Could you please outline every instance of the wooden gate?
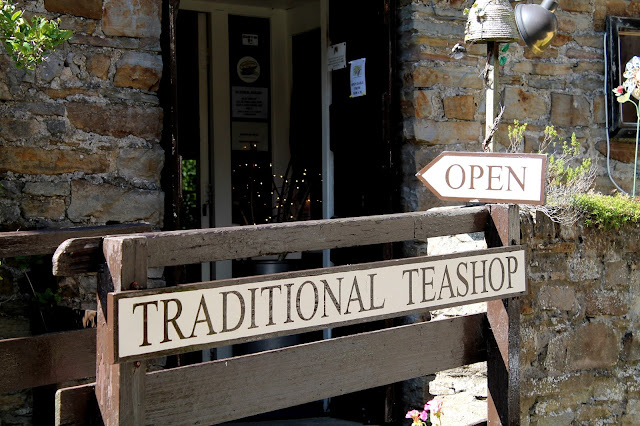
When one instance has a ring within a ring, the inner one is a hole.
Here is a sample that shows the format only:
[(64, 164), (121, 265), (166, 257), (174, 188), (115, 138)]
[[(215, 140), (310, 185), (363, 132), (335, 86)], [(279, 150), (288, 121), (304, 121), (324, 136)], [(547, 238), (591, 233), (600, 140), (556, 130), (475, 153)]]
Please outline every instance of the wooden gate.
[[(179, 265), (293, 252), (426, 239), (432, 237), (484, 231), (489, 248), (520, 244), (518, 206), (488, 205), (468, 207), (437, 209), (424, 212), (255, 226), (136, 234), (116, 237), (72, 239), (59, 246), (54, 259), (54, 274), (65, 275), (97, 271), (99, 278), (96, 383), (60, 389), (56, 396), (56, 424), (86, 424), (96, 413), (95, 400), (105, 424), (214, 424), (435, 373), (444, 370), (481, 361), (488, 361), (489, 424), (519, 424), (519, 298), (490, 300), (487, 313), (401, 326), (255, 354), (146, 373), (146, 359), (158, 354), (176, 353), (288, 333), (292, 330), (219, 341), (130, 356), (120, 356), (113, 341), (117, 339), (115, 301), (131, 296), (151, 297), (163, 292), (146, 290), (147, 268)], [(174, 287), (165, 291), (185, 292), (218, 287), (216, 282)], [(332, 323), (333, 326), (403, 315), (392, 313)], [(179, 312), (167, 320), (168, 305), (164, 302), (165, 339)], [(201, 317), (199, 309), (195, 324), (212, 327), (208, 314)], [(224, 283), (231, 288), (247, 282), (236, 280)], [(146, 336), (140, 347), (151, 345), (151, 337)], [(150, 301), (144, 308), (145, 328)], [(375, 305), (371, 280), (371, 307)], [(331, 273), (331, 269), (318, 271), (313, 274)], [(387, 267), (374, 263), (370, 267)]]

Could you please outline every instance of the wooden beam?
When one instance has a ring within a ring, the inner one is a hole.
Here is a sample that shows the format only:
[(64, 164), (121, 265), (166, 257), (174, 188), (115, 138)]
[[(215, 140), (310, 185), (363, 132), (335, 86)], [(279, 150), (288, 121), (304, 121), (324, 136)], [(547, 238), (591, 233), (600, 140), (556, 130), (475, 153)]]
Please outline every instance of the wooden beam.
[[(466, 316), (408, 325), (286, 348), (247, 356), (232, 358), (146, 374), (146, 421), (150, 424), (181, 424), (188, 418), (190, 424), (215, 424), (295, 405), (392, 383), (486, 360), (484, 314)], [(63, 421), (55, 424), (80, 424), (87, 419), (87, 413), (80, 410), (91, 405), (85, 386), (58, 390), (56, 412)], [(447, 336), (441, 340), (436, 336)]]
[(0, 393), (11, 392), (23, 389), (94, 377), (95, 371), (96, 329), (84, 329), (75, 331), (48, 334), (39, 336), (0, 340), (0, 364), (3, 369), (0, 379)]
[[(520, 366), (520, 298), (511, 298), (499, 300), (489, 301), (487, 308), (487, 318), (490, 331), (487, 338), (488, 411), (488, 425), (520, 425)], [(491, 217), (490, 228), (486, 234), (488, 246), (508, 246), (520, 243), (520, 229), (519, 208), (515, 205), (490, 205)]]
[(8, 232), (0, 233), (0, 258), (49, 254), (54, 253), (57, 247), (66, 240), (75, 238), (137, 233), (153, 231), (151, 225), (140, 223), (126, 224), (58, 229)]
[[(350, 218), (209, 229), (162, 232), (143, 234), (148, 239), (149, 267), (171, 266), (303, 251), (316, 250), (415, 240), (425, 240), (432, 237), (481, 231), (485, 229), (489, 213), (485, 206), (444, 208), (420, 212)], [(90, 260), (98, 257), (88, 254), (92, 249), (97, 252), (100, 242), (98, 238), (91, 243), (87, 240), (67, 241), (54, 257), (54, 275), (64, 276), (97, 271), (97, 263)], [(78, 251), (83, 251), (84, 256), (76, 257)]]
[(144, 399), (146, 363), (134, 361), (115, 365), (108, 355), (112, 350), (113, 343), (111, 330), (113, 326), (113, 312), (108, 310), (114, 308), (105, 303), (107, 293), (147, 288), (147, 241), (145, 237), (132, 236), (130, 237), (106, 237), (103, 243), (104, 256), (107, 268), (104, 273), (99, 275), (98, 286), (97, 332), (96, 387), (96, 396), (104, 424), (108, 426), (125, 425), (143, 425), (145, 421), (145, 408)]

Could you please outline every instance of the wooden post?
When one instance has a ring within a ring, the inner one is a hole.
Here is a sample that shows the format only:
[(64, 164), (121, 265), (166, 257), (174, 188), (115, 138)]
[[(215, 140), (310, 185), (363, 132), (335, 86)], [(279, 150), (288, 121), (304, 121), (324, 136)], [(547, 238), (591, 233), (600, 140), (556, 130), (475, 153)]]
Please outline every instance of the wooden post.
[[(520, 299), (516, 298), (488, 301), (487, 316), (489, 330), (487, 345), (488, 407), (488, 425), (520, 425), (520, 419), (520, 314)], [(490, 228), (487, 233), (487, 243), (489, 247), (516, 245), (520, 243), (520, 230), (519, 209), (517, 205), (490, 205), (490, 212), (491, 217)]]
[(106, 237), (103, 243), (103, 251), (106, 262), (106, 269), (99, 274), (98, 287), (98, 305), (96, 377), (96, 395), (105, 426), (120, 425), (143, 425), (145, 420), (145, 406), (144, 402), (146, 362), (134, 361), (115, 365), (109, 360), (113, 345), (113, 307), (106, 304), (107, 292), (118, 292), (126, 290), (147, 288), (147, 237), (137, 237)]
[[(485, 83), (486, 83), (486, 111), (485, 138), (492, 133), (495, 119), (498, 115), (499, 105), (499, 42), (488, 42), (487, 47), (487, 66)], [(484, 148), (485, 152), (494, 152), (494, 143), (495, 133), (494, 136), (489, 140)]]

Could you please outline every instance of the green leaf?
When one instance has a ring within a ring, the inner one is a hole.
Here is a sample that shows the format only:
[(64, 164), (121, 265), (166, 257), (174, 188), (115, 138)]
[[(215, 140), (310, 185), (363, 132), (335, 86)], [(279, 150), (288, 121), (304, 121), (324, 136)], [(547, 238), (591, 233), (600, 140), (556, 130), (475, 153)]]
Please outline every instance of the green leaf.
[(506, 45), (505, 43), (501, 49), (501, 52), (505, 53), (506, 52), (507, 52), (510, 46), (510, 43), (506, 43)]
[(18, 17), (20, 17), (22, 13), (22, 11), (21, 10), (17, 10), (11, 17), (11, 20), (14, 21), (16, 21)]
[(505, 65), (507, 61), (507, 57), (502, 55), (500, 55), (499, 58), (499, 63), (501, 66)]

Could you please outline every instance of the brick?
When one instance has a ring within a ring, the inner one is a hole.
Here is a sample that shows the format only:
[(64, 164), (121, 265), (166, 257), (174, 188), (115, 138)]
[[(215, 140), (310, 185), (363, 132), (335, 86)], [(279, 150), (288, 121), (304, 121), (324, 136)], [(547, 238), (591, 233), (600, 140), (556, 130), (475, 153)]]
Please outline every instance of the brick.
[(102, 25), (104, 34), (108, 36), (146, 38), (159, 38), (161, 31), (161, 22), (162, 4), (161, 0), (104, 0), (103, 8)]
[(71, 150), (47, 149), (32, 147), (4, 147), (0, 151), (0, 172), (8, 172), (37, 175), (41, 174), (46, 175), (57, 175), (76, 172), (83, 172), (88, 174), (99, 173), (107, 173), (110, 169), (110, 162), (108, 157), (104, 153), (96, 154), (84, 154), (80, 152)]
[(136, 136), (150, 140), (160, 140), (162, 125), (162, 109), (153, 107), (149, 108), (135, 107), (124, 105), (92, 105), (75, 102), (67, 104), (67, 113), (71, 124), (77, 128), (86, 132), (112, 136), (121, 138), (130, 135)]
[(95, 19), (100, 19), (102, 16), (102, 0), (45, 0), (44, 3), (45, 7), (48, 11), (78, 16)]
[(576, 126), (587, 126), (590, 122), (590, 106), (586, 97), (577, 95), (571, 95), (556, 93), (551, 93), (551, 119), (553, 124), (557, 126), (571, 127)]
[(153, 55), (144, 53), (128, 52), (116, 63), (116, 72), (114, 80), (114, 86), (123, 87), (154, 91), (158, 89), (159, 84), (162, 73), (162, 59), (160, 55)]
[(529, 119), (538, 119), (548, 113), (548, 107), (543, 99), (537, 92), (527, 92), (520, 88), (508, 87), (505, 90), (505, 107), (504, 119), (509, 120), (517, 119), (522, 121)]
[(476, 104), (473, 95), (458, 95), (444, 98), (444, 106), (445, 116), (450, 119), (468, 120), (470, 121), (474, 119), (476, 108)]
[(105, 80), (108, 78), (111, 62), (111, 58), (107, 55), (101, 54), (97, 54), (92, 56), (87, 60), (86, 67), (88, 72), (92, 75), (100, 79)]
[(69, 219), (75, 222), (87, 222), (104, 223), (108, 221), (123, 222), (145, 221), (154, 225), (161, 225), (164, 208), (164, 197), (162, 191), (154, 191), (123, 188), (106, 184), (95, 185), (85, 181), (73, 181), (71, 188), (71, 203), (67, 212)]
[(483, 129), (481, 123), (477, 122), (454, 122), (450, 121), (444, 122), (439, 122), (431, 120), (415, 120), (414, 127), (415, 136), (418, 141), (422, 141), (434, 144), (450, 144), (476, 142), (483, 136)]

